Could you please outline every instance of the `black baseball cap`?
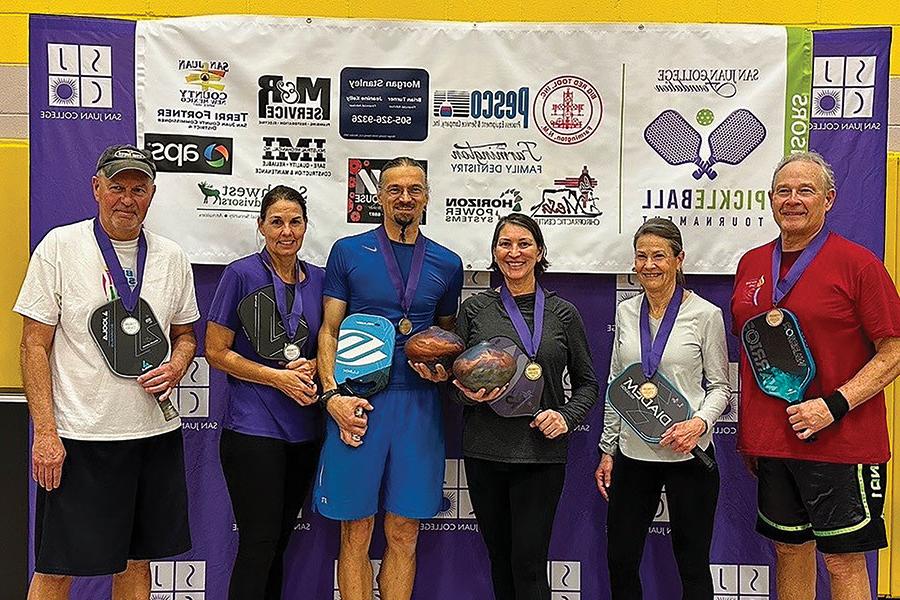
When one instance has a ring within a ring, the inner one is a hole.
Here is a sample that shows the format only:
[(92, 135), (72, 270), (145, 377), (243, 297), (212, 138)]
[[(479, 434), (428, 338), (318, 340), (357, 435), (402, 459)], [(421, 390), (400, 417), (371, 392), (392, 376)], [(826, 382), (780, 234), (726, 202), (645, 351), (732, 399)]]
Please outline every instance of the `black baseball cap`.
[(156, 166), (149, 151), (125, 144), (127, 145), (114, 145), (106, 148), (99, 158), (97, 164), (97, 171), (110, 178), (125, 170), (138, 170), (148, 175), (151, 179), (155, 179), (156, 171)]

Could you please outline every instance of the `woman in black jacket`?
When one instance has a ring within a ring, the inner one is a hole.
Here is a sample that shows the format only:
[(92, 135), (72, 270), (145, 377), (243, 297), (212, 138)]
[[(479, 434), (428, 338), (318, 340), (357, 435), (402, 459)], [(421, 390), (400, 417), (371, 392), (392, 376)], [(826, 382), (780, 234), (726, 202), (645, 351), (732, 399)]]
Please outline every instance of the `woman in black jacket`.
[[(539, 397), (532, 416), (504, 417), (491, 408), (490, 403), (513, 389), (469, 390), (456, 381), (456, 396), (464, 405), (463, 451), (469, 490), (476, 518), (490, 557), (495, 600), (550, 600), (546, 563), (553, 521), (564, 483), (569, 433), (581, 422), (598, 397), (598, 388), (582, 320), (575, 306), (541, 287), (539, 278), (548, 266), (545, 243), (539, 225), (530, 217), (515, 212), (500, 219), (493, 234), (491, 268), (503, 276), (501, 287), (472, 296), (461, 305), (456, 331), (468, 346), (500, 336), (510, 339), (526, 358), (524, 370), (510, 387), (525, 385)], [(563, 373), (567, 368), (572, 386), (571, 398), (567, 400), (563, 390)]]

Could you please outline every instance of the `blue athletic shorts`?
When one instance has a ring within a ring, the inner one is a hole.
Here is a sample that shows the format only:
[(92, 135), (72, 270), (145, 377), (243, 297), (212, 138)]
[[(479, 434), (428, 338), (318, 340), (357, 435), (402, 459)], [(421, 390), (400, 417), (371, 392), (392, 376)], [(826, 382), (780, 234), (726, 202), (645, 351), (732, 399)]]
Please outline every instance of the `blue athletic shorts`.
[(425, 389), (387, 389), (368, 400), (375, 408), (368, 413), (368, 428), (361, 446), (353, 448), (341, 441), (337, 423), (329, 417), (313, 495), (315, 510), (327, 518), (338, 520), (355, 520), (374, 515), (378, 510), (379, 491), (383, 494), (383, 510), (399, 516), (415, 519), (429, 519), (438, 512), (441, 504), (445, 453), (442, 408), (436, 385)]

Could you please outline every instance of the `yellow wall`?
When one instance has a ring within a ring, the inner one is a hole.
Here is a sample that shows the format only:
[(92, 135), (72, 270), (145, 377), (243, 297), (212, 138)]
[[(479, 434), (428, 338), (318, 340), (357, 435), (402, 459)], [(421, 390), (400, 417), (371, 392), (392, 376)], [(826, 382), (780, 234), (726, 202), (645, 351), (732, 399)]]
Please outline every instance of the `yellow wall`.
[(4, 216), (0, 221), (0, 236), (3, 258), (0, 262), (0, 327), (0, 387), (21, 387), (18, 359), (18, 344), (21, 334), (21, 318), (10, 310), (13, 305), (28, 262), (28, 144), (22, 140), (0, 140), (0, 202), (4, 210)]
[[(0, 12), (0, 32), (7, 41), (0, 45), (0, 63), (26, 63), (27, 13), (32, 12), (153, 18), (157, 17), (233, 13), (371, 18), (396, 18), (483, 21), (658, 22), (745, 23), (799, 24), (820, 27), (900, 24), (900, 3), (889, 0), (860, 0), (850, 3), (840, 0), (757, 0), (749, 2), (735, 2), (731, 0), (657, 0), (653, 3), (642, 0), (599, 0), (565, 3), (549, 0), (450, 0), (443, 2), (422, 2), (418, 0), (388, 0), (384, 2), (352, 2), (346, 0), (196, 0), (93, 0), (5, 0)], [(900, 74), (900, 44), (895, 44), (892, 59), (892, 74)], [(899, 25), (894, 28), (895, 36), (900, 34)]]
[[(887, 166), (887, 178), (885, 263), (896, 284), (900, 288), (900, 214), (900, 153), (890, 153)], [(894, 597), (900, 597), (900, 543), (891, 543), (890, 547), (879, 553), (878, 594)], [(893, 492), (894, 484), (900, 474), (900, 461), (893, 460), (888, 471), (888, 503), (885, 514), (889, 543), (900, 538), (900, 495)], [(885, 389), (885, 397), (888, 410), (888, 420), (893, 452), (897, 453), (897, 448), (893, 446), (893, 440), (897, 438), (897, 428), (900, 424), (894, 405), (900, 388), (896, 382)]]

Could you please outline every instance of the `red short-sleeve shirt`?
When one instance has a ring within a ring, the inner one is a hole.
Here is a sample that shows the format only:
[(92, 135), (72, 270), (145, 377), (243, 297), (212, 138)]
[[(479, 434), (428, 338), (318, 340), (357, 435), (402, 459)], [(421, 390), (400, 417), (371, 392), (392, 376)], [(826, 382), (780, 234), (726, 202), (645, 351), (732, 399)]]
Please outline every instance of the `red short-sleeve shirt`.
[[(832, 232), (818, 255), (780, 305), (796, 314), (816, 364), (816, 375), (804, 395), (808, 399), (826, 396), (853, 377), (875, 354), (874, 342), (885, 337), (900, 337), (900, 297), (882, 262), (869, 250)], [(841, 421), (817, 433), (817, 441), (809, 443), (799, 440), (789, 424), (785, 401), (764, 394), (757, 386), (742, 348), (740, 362), (741, 394), (739, 413), (738, 450), (749, 455), (801, 459), (836, 463), (871, 464), (886, 462), (890, 456), (884, 396), (881, 392), (853, 410)], [(747, 320), (772, 308), (771, 260), (774, 246), (772, 242), (748, 252), (739, 262), (731, 304), (734, 334), (738, 335)]]

